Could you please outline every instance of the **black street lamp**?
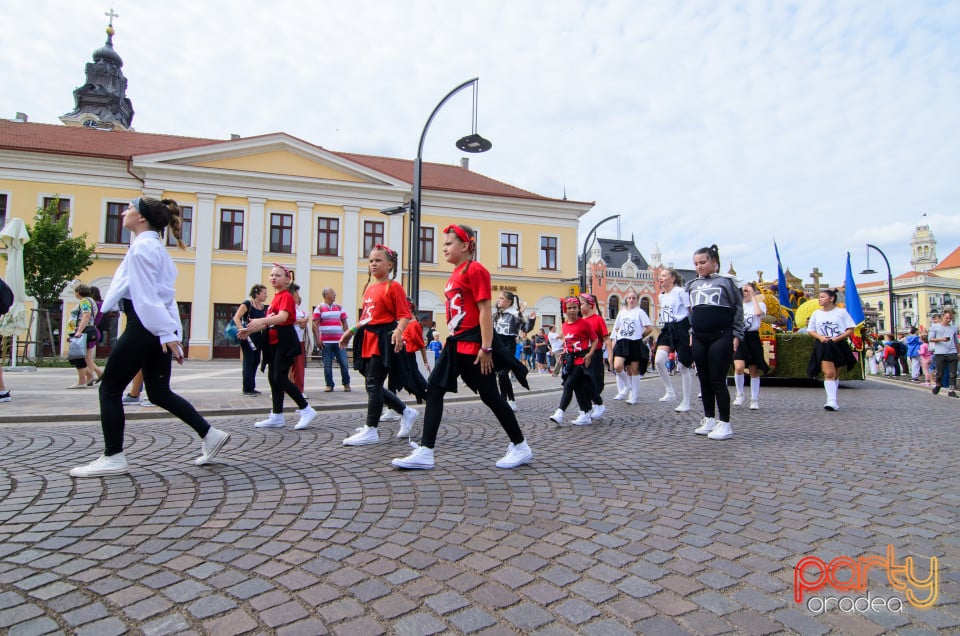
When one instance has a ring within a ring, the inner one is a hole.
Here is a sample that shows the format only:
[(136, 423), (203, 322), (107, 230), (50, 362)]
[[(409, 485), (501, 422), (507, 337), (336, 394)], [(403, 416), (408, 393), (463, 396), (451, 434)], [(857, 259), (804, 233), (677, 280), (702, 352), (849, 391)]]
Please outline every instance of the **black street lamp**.
[[(609, 221), (620, 218), (620, 214), (616, 214), (605, 218), (598, 222), (588, 233), (583, 245), (581, 256), (580, 289), (581, 293), (587, 291), (587, 249), (591, 240), (595, 234), (596, 230), (603, 224)], [(591, 279), (591, 288), (588, 292), (592, 293), (592, 276)]]
[(426, 134), (436, 114), (451, 97), (468, 86), (474, 85), (473, 120), (472, 133), (458, 140), (456, 144), (461, 151), (472, 153), (482, 153), (491, 149), (492, 143), (478, 134), (476, 130), (477, 96), (476, 88), (479, 78), (474, 78), (461, 84), (448, 93), (434, 108), (423, 128), (414, 165), (413, 191), (412, 198), (409, 203), (410, 221), (409, 253), (408, 270), (409, 274), (408, 295), (420, 307), (419, 293), (420, 263), (420, 242), (422, 187), (422, 157)]
[(867, 249), (867, 269), (863, 270), (860, 274), (869, 275), (879, 273), (871, 268), (869, 262), (869, 249), (871, 248), (877, 251), (881, 255), (885, 262), (888, 273), (888, 301), (890, 309), (890, 331), (895, 339), (897, 335), (896, 306), (893, 288), (893, 281), (892, 270), (889, 261), (883, 251), (875, 245), (870, 244), (866, 244)]

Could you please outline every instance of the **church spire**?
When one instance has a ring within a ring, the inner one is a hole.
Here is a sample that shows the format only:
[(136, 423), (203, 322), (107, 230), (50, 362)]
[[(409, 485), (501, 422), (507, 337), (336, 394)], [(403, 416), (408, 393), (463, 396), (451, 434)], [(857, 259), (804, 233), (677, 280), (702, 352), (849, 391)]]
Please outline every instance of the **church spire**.
[(105, 45), (93, 52), (93, 62), (85, 64), (86, 83), (74, 91), (75, 109), (59, 118), (66, 125), (125, 130), (130, 129), (134, 113), (131, 100), (126, 95), (127, 81), (122, 71), (123, 61), (113, 48), (112, 38), (115, 32), (112, 22), (114, 17), (120, 17), (111, 9), (103, 15), (110, 17), (106, 30), (107, 38)]

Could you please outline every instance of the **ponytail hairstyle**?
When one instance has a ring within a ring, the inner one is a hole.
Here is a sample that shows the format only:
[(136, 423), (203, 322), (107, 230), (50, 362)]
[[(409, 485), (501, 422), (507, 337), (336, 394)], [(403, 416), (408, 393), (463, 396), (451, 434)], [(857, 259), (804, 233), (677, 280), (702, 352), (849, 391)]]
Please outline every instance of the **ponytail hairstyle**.
[(670, 275), (673, 280), (675, 286), (679, 287), (683, 287), (683, 279), (681, 274), (674, 268), (671, 267), (666, 269), (666, 270)]
[(706, 254), (708, 259), (709, 260), (714, 261), (717, 265), (717, 270), (719, 273), (720, 264), (720, 260), (718, 248), (716, 244), (712, 244), (711, 246), (707, 247), (703, 247), (695, 251), (693, 255)]
[[(377, 244), (372, 247), (369, 254), (371, 254), (375, 251), (381, 251), (386, 255), (387, 259), (391, 266), (391, 270), (389, 274), (389, 280), (393, 280), (397, 277), (398, 263), (398, 253), (388, 246), (381, 244)], [(372, 277), (368, 269), (368, 278), (364, 286), (363, 291), (365, 291), (371, 282)]]
[(144, 196), (136, 198), (132, 203), (133, 207), (145, 218), (152, 229), (157, 231), (162, 239), (165, 228), (169, 227), (172, 235), (176, 240), (178, 246), (182, 249), (186, 247), (181, 238), (181, 209), (174, 199), (159, 199)]
[(837, 289), (828, 288), (820, 289), (820, 293), (824, 293), (831, 297), (831, 302), (835, 304), (837, 302), (838, 294)]
[(470, 253), (470, 260), (476, 260), (476, 244), (475, 231), (469, 226), (465, 224), (451, 224), (444, 228), (443, 234), (451, 233), (455, 234), (459, 240), (467, 245), (468, 252)]
[(755, 296), (759, 295), (760, 293), (758, 285), (754, 282), (748, 282), (743, 285), (744, 288), (750, 287), (752, 291)]

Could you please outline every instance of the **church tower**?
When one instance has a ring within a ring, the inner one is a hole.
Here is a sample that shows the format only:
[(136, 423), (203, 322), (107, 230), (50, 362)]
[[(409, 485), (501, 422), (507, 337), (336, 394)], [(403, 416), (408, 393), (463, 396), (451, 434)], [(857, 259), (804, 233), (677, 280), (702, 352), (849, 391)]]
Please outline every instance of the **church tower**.
[(911, 246), (911, 266), (914, 271), (925, 272), (931, 269), (937, 265), (938, 261), (935, 250), (936, 246), (936, 240), (928, 225), (918, 225), (913, 232), (910, 244)]
[(93, 52), (93, 62), (86, 64), (86, 83), (74, 91), (75, 109), (59, 118), (67, 126), (83, 126), (97, 128), (126, 130), (130, 129), (134, 113), (131, 100), (125, 96), (127, 81), (121, 69), (123, 64), (122, 60), (113, 48), (112, 37), (115, 31), (112, 25), (113, 18), (119, 16), (111, 10), (106, 14), (111, 19), (106, 30), (107, 38), (105, 45)]

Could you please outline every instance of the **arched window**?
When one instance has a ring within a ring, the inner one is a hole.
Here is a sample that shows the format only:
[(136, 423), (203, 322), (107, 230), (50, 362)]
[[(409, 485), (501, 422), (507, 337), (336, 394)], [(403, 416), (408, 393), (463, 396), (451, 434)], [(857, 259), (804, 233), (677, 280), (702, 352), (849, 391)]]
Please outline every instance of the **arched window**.
[(619, 307), (620, 301), (619, 297), (615, 295), (611, 295), (608, 300), (608, 319), (615, 320), (619, 311)]
[(647, 297), (643, 297), (640, 301), (639, 305), (649, 317), (650, 314), (650, 299)]

